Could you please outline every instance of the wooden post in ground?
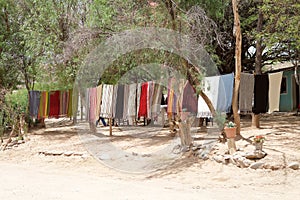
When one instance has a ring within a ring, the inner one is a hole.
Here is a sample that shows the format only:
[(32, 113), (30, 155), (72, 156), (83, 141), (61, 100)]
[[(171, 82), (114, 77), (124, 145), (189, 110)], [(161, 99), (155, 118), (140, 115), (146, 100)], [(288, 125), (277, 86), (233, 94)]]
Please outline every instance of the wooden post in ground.
[(112, 118), (109, 118), (109, 127), (110, 125), (109, 130), (109, 135), (112, 136)]
[(229, 151), (229, 152), (231, 155), (235, 153), (236, 151), (236, 149), (235, 138), (229, 138), (227, 139), (227, 143)]

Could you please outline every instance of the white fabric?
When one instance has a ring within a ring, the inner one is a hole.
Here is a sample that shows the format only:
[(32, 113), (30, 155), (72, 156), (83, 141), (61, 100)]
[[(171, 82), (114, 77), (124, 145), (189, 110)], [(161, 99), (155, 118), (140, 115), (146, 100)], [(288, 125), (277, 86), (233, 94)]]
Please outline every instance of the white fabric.
[(134, 117), (136, 114), (136, 90), (137, 84), (130, 84), (129, 87), (129, 93), (128, 106), (128, 110), (127, 115), (130, 117)]
[[(215, 76), (211, 77), (205, 77), (203, 81), (204, 84), (203, 91), (211, 101), (215, 109), (216, 107), (217, 109), (218, 96), (219, 84), (220, 76)], [(211, 117), (212, 115), (208, 107), (205, 102), (201, 96), (199, 96), (198, 101), (198, 110), (197, 117)]]
[(281, 86), (282, 76), (283, 72), (280, 72), (276, 73), (272, 73), (268, 74), (269, 80), (269, 111), (267, 112), (271, 113), (275, 111), (279, 111), (280, 96), (280, 92)]
[(102, 94), (102, 102), (100, 112), (100, 116), (105, 118), (109, 118), (112, 117), (112, 109), (113, 91), (113, 85), (109, 85), (105, 84), (103, 85)]

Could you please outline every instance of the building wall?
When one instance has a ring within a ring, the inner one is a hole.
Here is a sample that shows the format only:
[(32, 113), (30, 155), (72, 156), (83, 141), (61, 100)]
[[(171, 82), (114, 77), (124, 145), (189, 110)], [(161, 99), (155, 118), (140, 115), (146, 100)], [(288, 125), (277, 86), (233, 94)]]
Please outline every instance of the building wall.
[(297, 107), (298, 104), (296, 94), (297, 94), (296, 89), (299, 90), (299, 87), (295, 86), (297, 85), (295, 81), (294, 75), (294, 71), (292, 70), (288, 70), (290, 71), (284, 71), (283, 73), (283, 77), (286, 77), (286, 93), (281, 93), (280, 96), (280, 105), (279, 107), (280, 111), (285, 112), (289, 112), (294, 111)]

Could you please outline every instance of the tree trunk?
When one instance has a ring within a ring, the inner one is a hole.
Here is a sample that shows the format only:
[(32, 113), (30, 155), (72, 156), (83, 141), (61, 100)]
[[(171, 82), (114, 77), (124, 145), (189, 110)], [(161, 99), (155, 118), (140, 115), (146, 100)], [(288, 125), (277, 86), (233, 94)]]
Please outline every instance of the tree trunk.
[[(260, 38), (259, 37), (256, 41), (256, 49), (255, 66), (255, 74), (261, 74), (262, 72), (261, 67), (262, 69), (262, 54), (263, 50), (262, 43), (262, 39)], [(263, 21), (263, 15), (261, 10), (259, 9), (258, 17), (257, 28), (257, 33), (259, 33), (262, 31)], [(259, 120), (260, 116), (253, 113), (252, 116), (252, 125), (250, 126), (258, 128), (260, 127), (260, 122)]]
[(180, 121), (178, 125), (179, 127), (179, 134), (181, 141), (181, 146), (189, 146), (193, 143), (190, 131), (192, 122), (192, 117), (188, 117), (187, 119), (183, 120)]
[(251, 127), (259, 128), (260, 126), (260, 116), (261, 115), (252, 113), (252, 123)]
[(237, 135), (240, 135), (240, 128), (241, 130), (240, 123), (240, 117), (238, 113), (238, 95), (240, 83), (241, 65), (241, 55), (242, 39), (241, 34), (240, 21), (238, 11), (238, 0), (232, 0), (233, 11), (234, 15), (234, 34), (236, 38), (235, 57), (235, 80), (232, 103), (233, 114), (234, 116), (234, 121), (236, 125), (237, 129)]

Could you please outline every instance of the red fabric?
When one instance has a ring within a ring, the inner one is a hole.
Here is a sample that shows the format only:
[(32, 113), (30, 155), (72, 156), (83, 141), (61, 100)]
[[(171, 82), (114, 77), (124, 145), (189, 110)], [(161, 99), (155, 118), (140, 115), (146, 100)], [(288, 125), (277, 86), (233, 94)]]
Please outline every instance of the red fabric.
[(186, 109), (187, 112), (197, 113), (198, 107), (198, 101), (196, 93), (196, 91), (193, 87), (189, 82), (187, 82), (185, 87), (184, 90), (182, 104), (182, 109)]
[(143, 83), (141, 87), (140, 104), (139, 108), (138, 117), (142, 117), (143, 115), (143, 117), (147, 116), (148, 112), (147, 111), (147, 102), (148, 86), (148, 82), (144, 82), (146, 83)]
[(54, 92), (50, 92), (49, 109), (50, 109), (49, 112), (49, 117), (53, 117), (57, 118), (59, 117), (60, 107), (60, 92), (58, 91), (52, 91)]

